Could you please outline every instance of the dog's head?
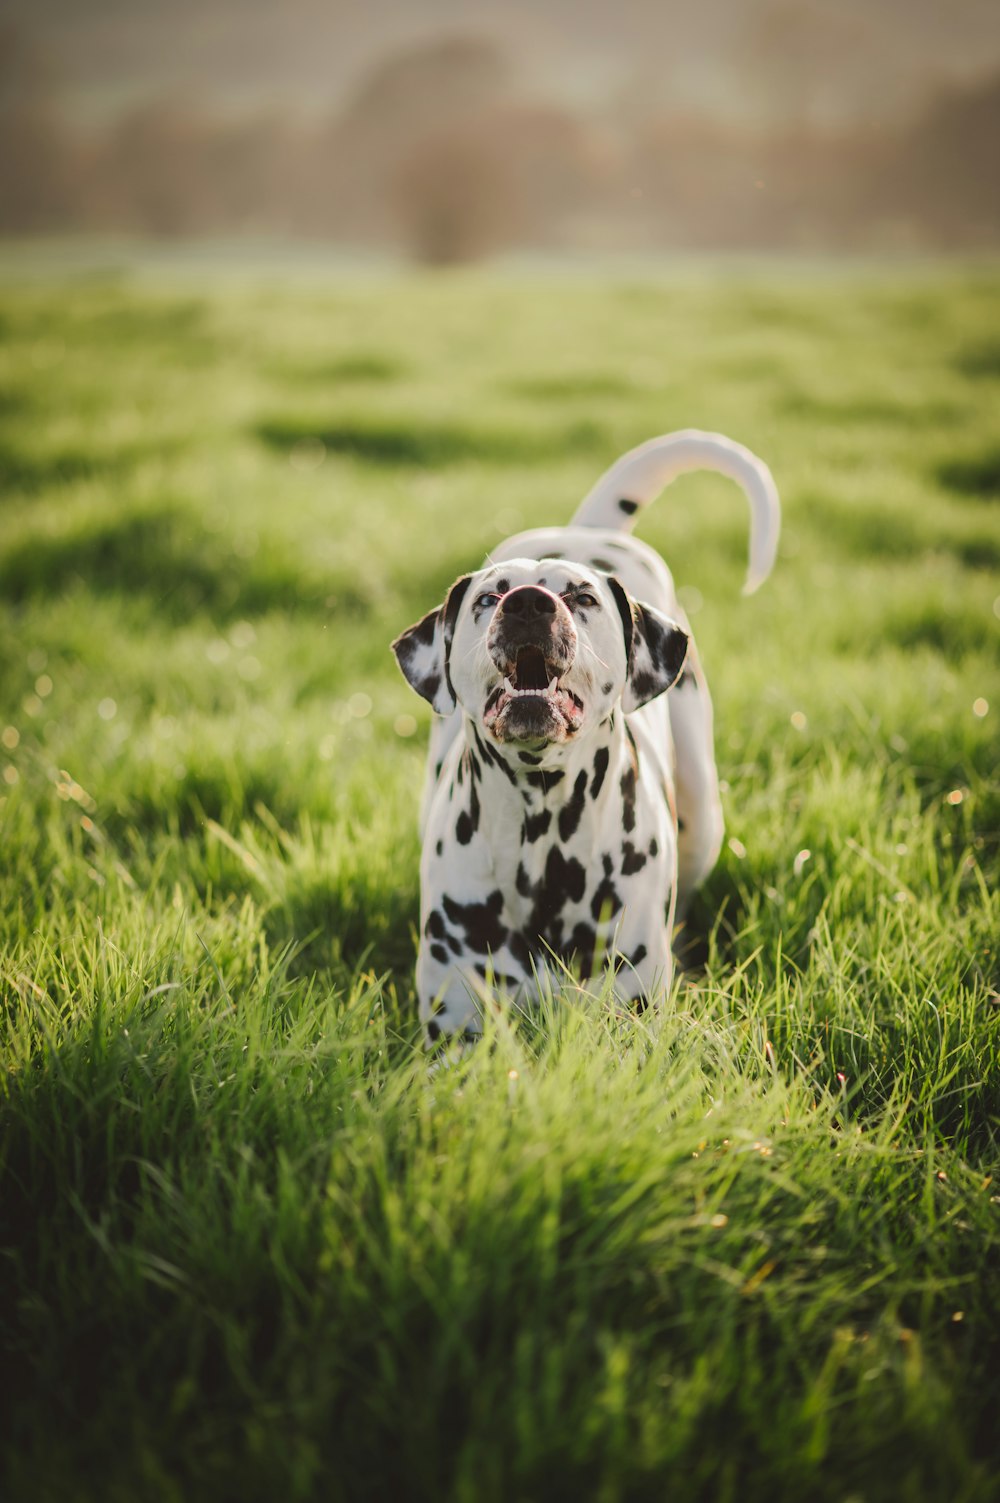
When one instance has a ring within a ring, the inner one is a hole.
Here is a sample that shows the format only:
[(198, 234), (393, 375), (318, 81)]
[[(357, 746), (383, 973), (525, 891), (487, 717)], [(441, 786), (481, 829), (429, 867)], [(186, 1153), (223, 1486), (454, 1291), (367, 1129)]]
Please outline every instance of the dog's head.
[(652, 607), (633, 600), (613, 575), (558, 560), (511, 560), (458, 579), (441, 605), (404, 633), (392, 645), (406, 680), (444, 716), (459, 706), (497, 742), (535, 746), (564, 743), (604, 720), (619, 700), (626, 714), (665, 691), (681, 673), (688, 639), (678, 625)]

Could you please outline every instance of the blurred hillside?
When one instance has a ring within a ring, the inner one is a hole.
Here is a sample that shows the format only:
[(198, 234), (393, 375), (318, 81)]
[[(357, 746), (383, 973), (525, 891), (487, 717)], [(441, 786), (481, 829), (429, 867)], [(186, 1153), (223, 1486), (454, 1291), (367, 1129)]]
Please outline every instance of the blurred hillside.
[(391, 248), (430, 262), (470, 259), (513, 248), (642, 252), (683, 248), (847, 252), (984, 250), (1000, 245), (1000, 6), (958, 0), (945, 9), (919, 0), (829, 5), (817, 0), (747, 0), (692, 9), (627, 0), (613, 9), (550, 0), (530, 8), (516, 1), (497, 18), (484, 8), (441, 3), (405, 9), (400, 0), (374, 0), (363, 16), (337, 4), (177, 0), (169, 12), (104, 0), (72, 7), (63, 0), (8, 0), (9, 20), (0, 27), (0, 233), (8, 236), (110, 232), (159, 237), (246, 236), (313, 237), (355, 248)]

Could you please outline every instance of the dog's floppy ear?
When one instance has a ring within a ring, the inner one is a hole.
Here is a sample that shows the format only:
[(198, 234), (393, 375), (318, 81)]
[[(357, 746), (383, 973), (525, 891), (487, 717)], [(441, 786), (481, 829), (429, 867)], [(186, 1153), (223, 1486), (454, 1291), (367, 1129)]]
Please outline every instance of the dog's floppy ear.
[(653, 607), (633, 599), (613, 575), (609, 581), (622, 622), (627, 660), (627, 678), (622, 697), (623, 711), (628, 714), (666, 690), (675, 682), (682, 669), (688, 645), (688, 636), (675, 622)]
[(456, 707), (456, 700), (450, 677), (450, 649), (459, 610), (473, 576), (467, 575), (458, 579), (449, 591), (444, 603), (401, 634), (391, 645), (400, 669), (412, 687), (429, 702), (438, 714), (449, 715)]

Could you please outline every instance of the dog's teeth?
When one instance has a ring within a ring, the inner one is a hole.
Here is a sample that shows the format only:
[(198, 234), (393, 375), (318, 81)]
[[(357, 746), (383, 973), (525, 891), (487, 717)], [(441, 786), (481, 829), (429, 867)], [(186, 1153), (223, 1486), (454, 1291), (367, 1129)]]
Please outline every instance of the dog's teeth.
[(526, 697), (545, 697), (552, 696), (558, 688), (558, 677), (553, 677), (546, 689), (516, 689), (508, 677), (503, 677), (503, 689), (509, 698)]

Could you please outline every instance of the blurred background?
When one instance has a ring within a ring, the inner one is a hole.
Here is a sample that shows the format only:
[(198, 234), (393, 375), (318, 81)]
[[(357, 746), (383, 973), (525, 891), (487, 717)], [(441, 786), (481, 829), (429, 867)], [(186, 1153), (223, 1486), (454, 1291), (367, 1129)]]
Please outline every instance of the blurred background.
[(995, 0), (668, 0), (507, 0), (503, 6), (462, 0), (171, 0), (4, 0), (0, 25), (0, 235), (309, 242), (446, 264), (514, 252), (633, 255), (696, 250), (874, 254), (992, 251), (1000, 242), (1000, 4)]

